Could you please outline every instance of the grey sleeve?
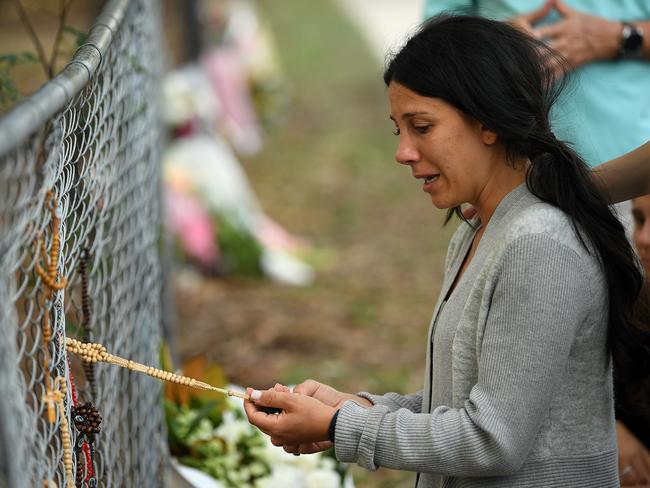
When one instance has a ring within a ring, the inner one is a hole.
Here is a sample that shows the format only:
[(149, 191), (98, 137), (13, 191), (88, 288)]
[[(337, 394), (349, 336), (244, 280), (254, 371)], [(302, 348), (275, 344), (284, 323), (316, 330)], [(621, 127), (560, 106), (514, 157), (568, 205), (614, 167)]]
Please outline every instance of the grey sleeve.
[(587, 316), (591, 305), (589, 284), (590, 276), (580, 258), (574, 251), (544, 235), (528, 235), (515, 240), (506, 250), (497, 272), (478, 362), (478, 378), (462, 408), (438, 407), (431, 413), (417, 414), (404, 408), (394, 411), (381, 404), (368, 409), (347, 401), (340, 410), (335, 433), (337, 458), (345, 462), (355, 462), (366, 469), (374, 470), (381, 466), (395, 469), (434, 473), (452, 476), (492, 476), (512, 474), (521, 467), (548, 412), (550, 400), (558, 386), (567, 362), (577, 329)]
[(422, 404), (422, 399), (423, 391), (421, 390), (416, 393), (408, 395), (402, 395), (394, 392), (390, 392), (383, 395), (377, 395), (366, 392), (360, 392), (356, 395), (367, 399), (375, 405), (382, 405), (387, 407), (392, 412), (400, 409), (401, 408), (405, 408), (415, 413), (420, 413)]

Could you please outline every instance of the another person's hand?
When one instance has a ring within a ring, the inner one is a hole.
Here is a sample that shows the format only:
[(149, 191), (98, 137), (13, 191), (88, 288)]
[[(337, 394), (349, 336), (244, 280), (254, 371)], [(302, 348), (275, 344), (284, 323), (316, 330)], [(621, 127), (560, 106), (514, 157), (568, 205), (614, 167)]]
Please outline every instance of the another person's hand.
[(527, 34), (535, 37), (534, 26), (545, 17), (546, 17), (553, 7), (554, 3), (554, 0), (546, 0), (544, 4), (540, 8), (527, 13), (516, 16), (508, 20), (509, 24)]
[(616, 423), (618, 450), (619, 474), (622, 487), (650, 487), (650, 453), (647, 449), (621, 421)]
[(324, 384), (311, 379), (309, 379), (293, 388), (294, 393), (298, 393), (312, 397), (324, 403), (337, 409), (341, 408), (343, 404), (348, 400), (353, 400), (363, 406), (372, 406), (372, 403), (366, 399), (352, 394), (340, 392), (329, 385)]
[[(562, 19), (552, 24), (546, 25), (532, 29), (532, 33), (535, 37), (547, 40), (550, 46), (556, 50), (566, 58), (572, 68), (576, 68), (592, 61), (603, 59), (614, 59), (618, 52), (622, 27), (621, 22), (610, 21), (600, 17), (588, 14), (572, 9), (561, 0), (552, 0), (552, 7), (561, 15)], [(546, 8), (548, 2), (543, 6)]]
[[(281, 385), (277, 385), (272, 389), (261, 392), (248, 389), (248, 393), (251, 397), (251, 401), (244, 401), (244, 407), (250, 423), (256, 426), (271, 437), (271, 442), (277, 446), (283, 446), (287, 452), (302, 453), (308, 453), (317, 452), (331, 447), (328, 435), (329, 425), (337, 409), (309, 396), (297, 393), (290, 393)], [(261, 407), (273, 407), (283, 409), (281, 414), (267, 414), (263, 412)]]

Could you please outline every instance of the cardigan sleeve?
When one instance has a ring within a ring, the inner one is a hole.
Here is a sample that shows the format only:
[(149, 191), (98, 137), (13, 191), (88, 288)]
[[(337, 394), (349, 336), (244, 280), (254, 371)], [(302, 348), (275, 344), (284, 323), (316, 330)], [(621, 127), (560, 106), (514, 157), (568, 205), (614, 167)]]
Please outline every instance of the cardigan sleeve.
[(355, 462), (366, 469), (374, 470), (381, 466), (395, 469), (434, 473), (451, 476), (492, 476), (512, 474), (521, 467), (548, 412), (553, 393), (559, 386), (579, 326), (586, 319), (591, 307), (590, 278), (580, 256), (570, 248), (543, 234), (522, 236), (508, 245), (497, 268), (491, 298), (478, 361), (478, 378), (462, 408), (439, 406), (431, 413), (415, 413), (405, 408), (394, 411), (386, 405), (380, 404), (368, 409), (347, 401), (340, 411), (336, 428), (336, 455), (342, 462)]

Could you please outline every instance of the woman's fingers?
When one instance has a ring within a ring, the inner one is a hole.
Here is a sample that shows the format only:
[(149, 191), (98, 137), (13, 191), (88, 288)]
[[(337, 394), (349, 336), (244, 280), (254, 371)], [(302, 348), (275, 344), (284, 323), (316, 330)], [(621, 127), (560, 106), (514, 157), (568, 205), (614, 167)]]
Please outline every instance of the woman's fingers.
[(320, 385), (316, 380), (309, 379), (293, 388), (294, 393), (299, 393), (304, 395), (311, 396), (317, 391)]
[(276, 391), (288, 393), (292, 392), (290, 391), (292, 390), (288, 387), (279, 383), (276, 383), (273, 389)]
[(272, 438), (271, 441), (274, 445), (282, 445), (283, 450), (288, 453), (293, 454), (312, 454), (328, 450), (333, 446), (333, 443), (329, 441), (316, 442), (297, 444), (275, 444), (280, 441)]
[(307, 443), (299, 445), (299, 454), (312, 454), (324, 451), (330, 449), (333, 445), (333, 443), (329, 441), (323, 441), (319, 442)]
[[(300, 446), (295, 444), (288, 444), (282, 446), (285, 452), (289, 453), (290, 454), (300, 454)], [(272, 442), (273, 444), (273, 440), (272, 438)]]
[[(277, 428), (279, 415), (269, 414), (263, 411), (262, 407), (267, 406), (276, 406), (258, 402), (254, 400), (253, 397), (258, 395), (261, 397), (263, 392), (261, 392), (248, 388), (247, 391), (248, 395), (251, 396), (251, 400), (244, 400), (244, 409), (250, 423), (258, 427), (259, 429), (268, 434)], [(292, 395), (289, 393), (274, 392), (274, 390), (268, 390), (271, 392), (280, 395)]]

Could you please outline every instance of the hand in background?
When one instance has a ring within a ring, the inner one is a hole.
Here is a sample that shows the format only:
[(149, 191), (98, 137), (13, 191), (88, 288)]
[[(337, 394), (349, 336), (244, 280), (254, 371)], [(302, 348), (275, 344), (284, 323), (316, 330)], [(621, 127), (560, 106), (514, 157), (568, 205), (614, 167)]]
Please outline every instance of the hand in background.
[(524, 14), (519, 15), (508, 20), (508, 23), (525, 33), (534, 37), (536, 37), (534, 30), (534, 25), (546, 17), (553, 7), (554, 3), (554, 0), (547, 0), (540, 8)]
[[(551, 0), (552, 7), (561, 15), (562, 19), (552, 24), (547, 25), (532, 29), (532, 33), (535, 37), (548, 40), (549, 45), (565, 57), (573, 69), (595, 60), (608, 59), (614, 59), (618, 52), (622, 27), (620, 22), (610, 21), (600, 17), (588, 14), (572, 9), (561, 0)], [(542, 7), (546, 8), (549, 2)]]
[(650, 487), (650, 452), (621, 421), (617, 421), (616, 425), (618, 446), (619, 474), (622, 487), (629, 487), (646, 488)]

